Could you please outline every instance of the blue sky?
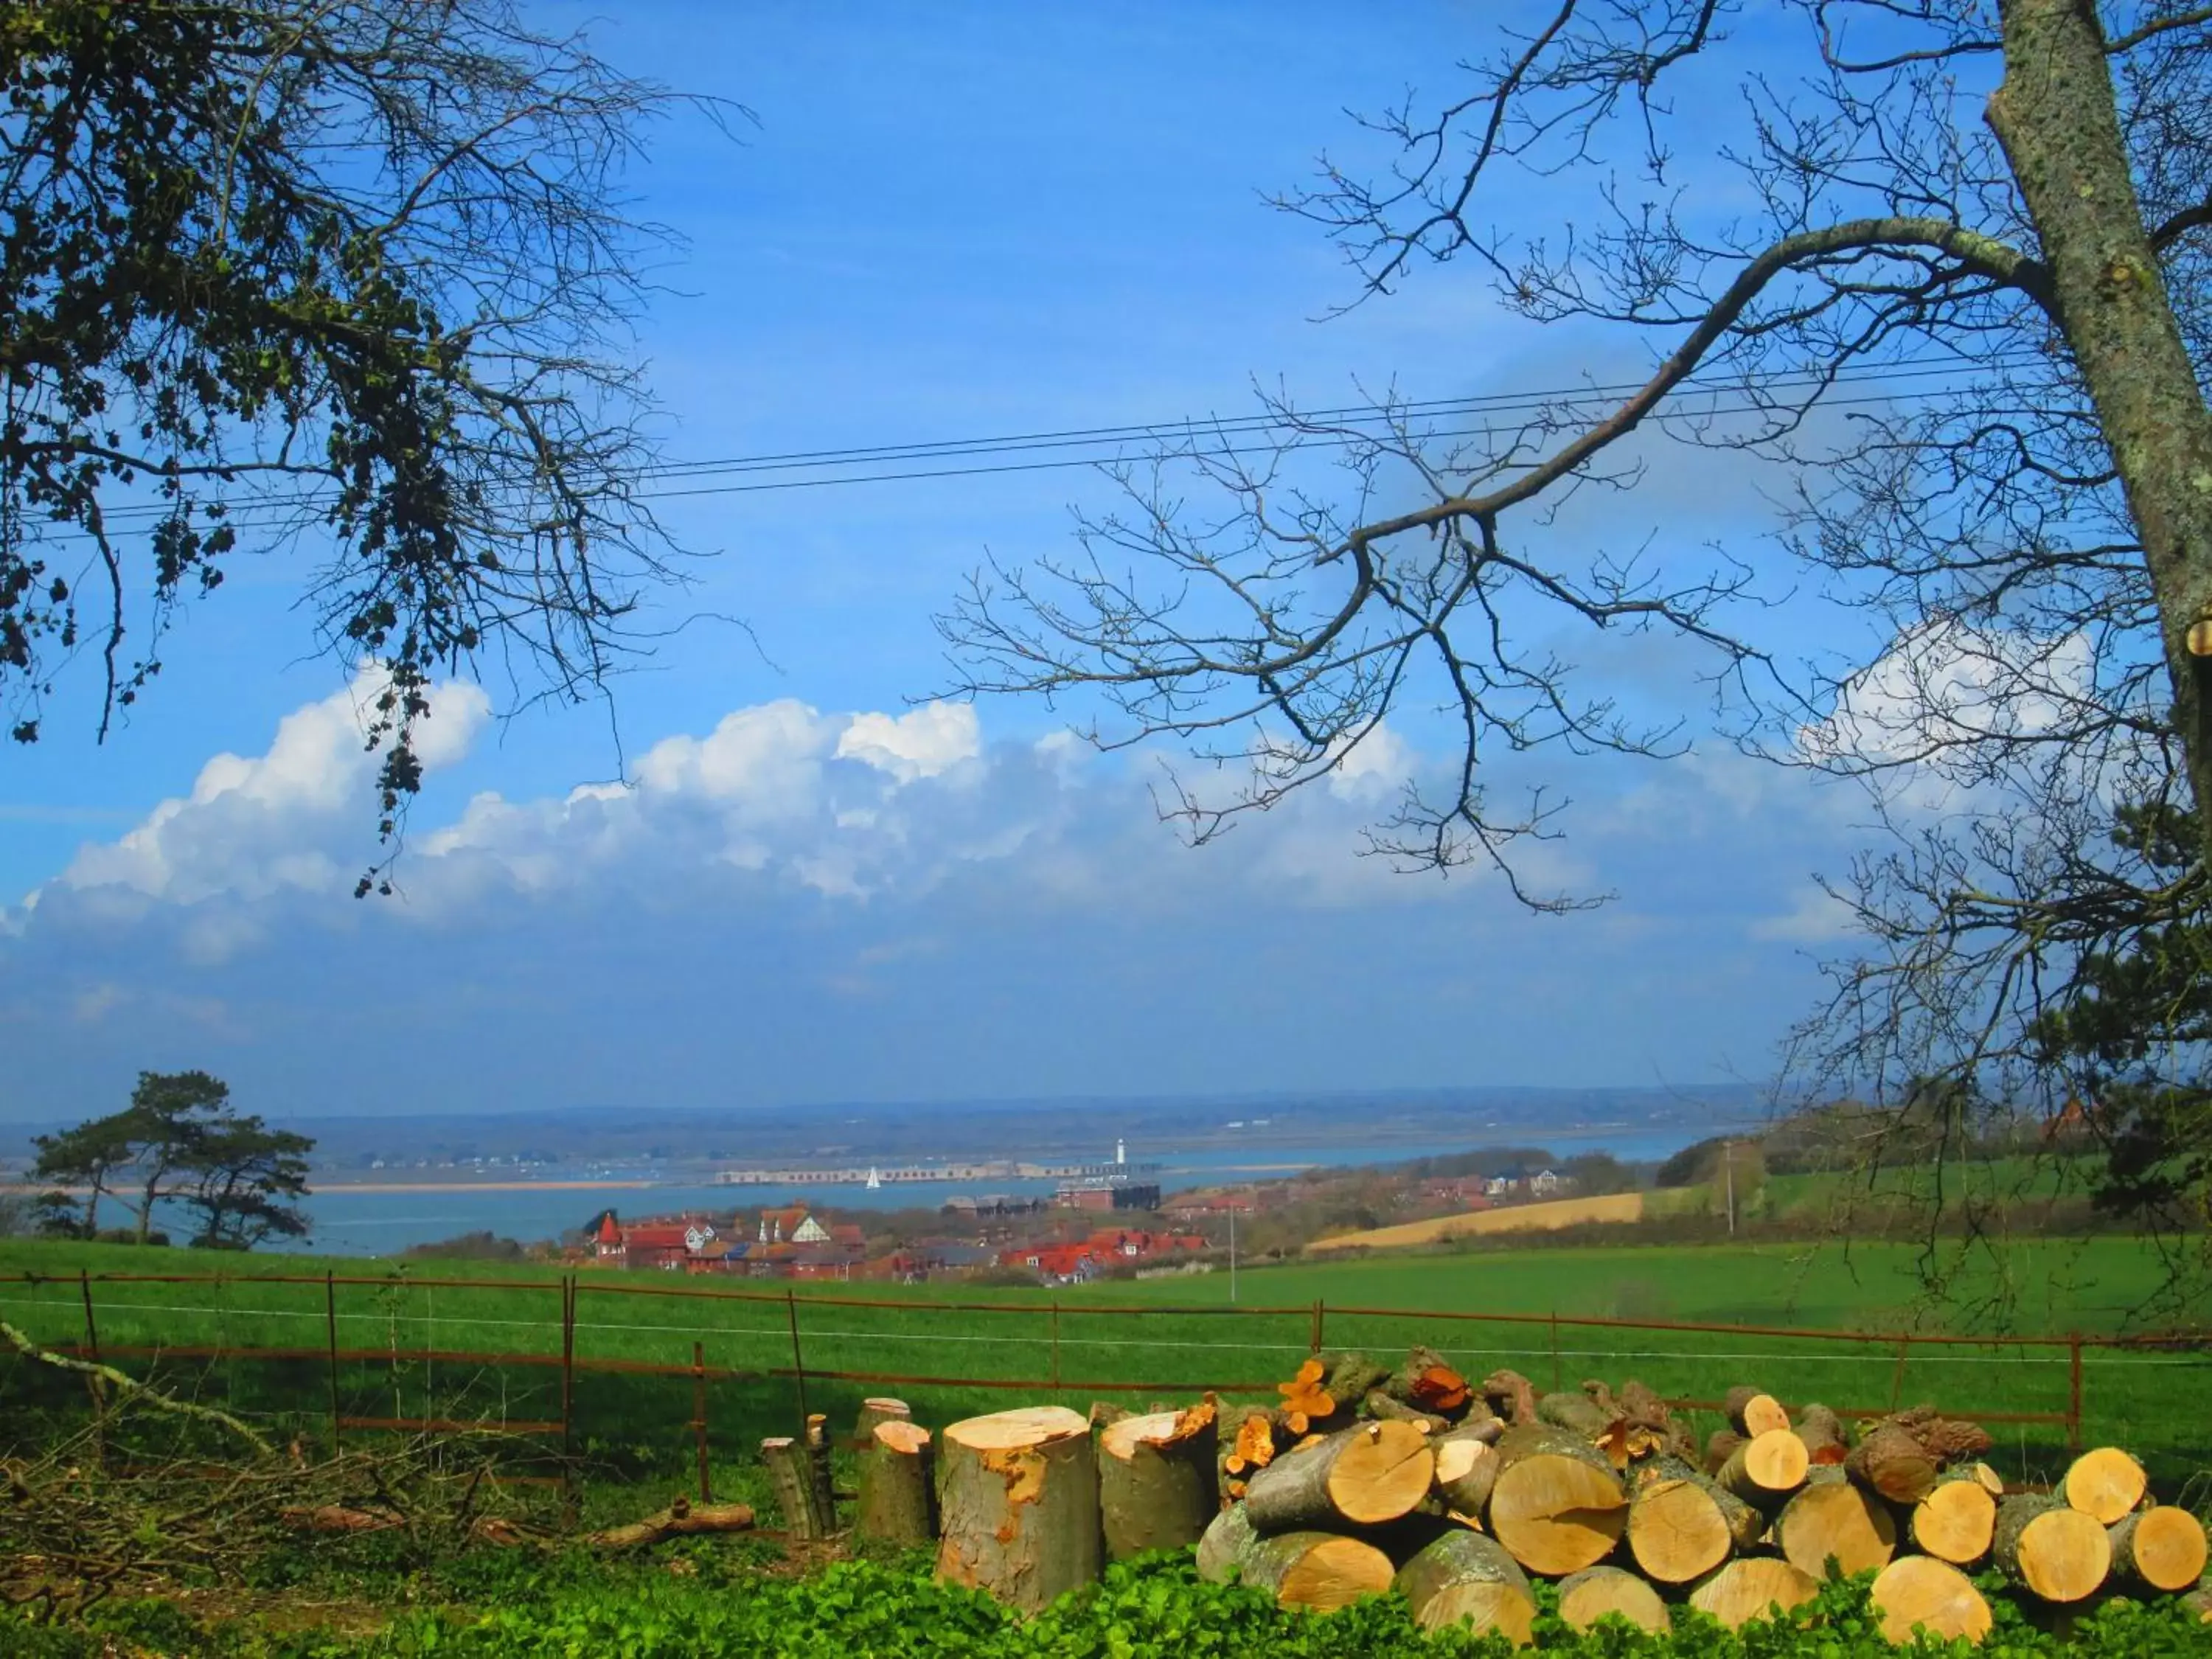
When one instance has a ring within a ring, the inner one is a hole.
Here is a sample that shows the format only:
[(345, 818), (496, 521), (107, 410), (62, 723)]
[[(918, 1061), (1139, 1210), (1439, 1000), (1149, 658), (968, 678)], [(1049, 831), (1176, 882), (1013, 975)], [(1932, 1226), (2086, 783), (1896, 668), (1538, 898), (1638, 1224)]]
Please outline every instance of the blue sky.
[[(1549, 754), (1499, 766), (1503, 783), (1553, 781), (1578, 803), (1537, 873), (1620, 898), (1595, 914), (1529, 916), (1485, 876), (1395, 876), (1358, 851), (1399, 779), (1439, 757), (1418, 707), (1338, 780), (1199, 850), (1154, 821), (1149, 759), (1091, 757), (1037, 704), (916, 708), (948, 678), (931, 618), (985, 554), (1021, 561), (1069, 546), (1071, 507), (1103, 502), (1105, 481), (1068, 471), (678, 501), (667, 519), (700, 562), (697, 586), (668, 610), (742, 616), (758, 639), (708, 623), (672, 637), (607, 708), (508, 709), (504, 684), (442, 692), (398, 901), (355, 902), (350, 879), (375, 848), (346, 674), (311, 652), (295, 562), (248, 566), (181, 623), (157, 690), (102, 748), (82, 682), (49, 714), (46, 743), (6, 754), (0, 799), (0, 1118), (50, 1118), (111, 1107), (137, 1069), (204, 1066), (230, 1079), (242, 1104), (274, 1114), (611, 1103), (761, 1106), (815, 1100), (1504, 1083), (1680, 1085), (1767, 1076), (1779, 1037), (1819, 990), (1810, 959), (1841, 943), (1809, 877), (1844, 867), (1865, 813), (1857, 799), (1702, 742), (1681, 762), (1596, 763)], [(1392, 380), (1419, 398), (1552, 385), (1635, 368), (1634, 345), (1510, 325), (1468, 268), (1424, 274), (1399, 296), (1321, 324), (1350, 279), (1319, 233), (1259, 199), (1309, 177), (1316, 153), (1379, 160), (1341, 112), (1450, 84), (1453, 58), (1481, 47), (1491, 6), (696, 6), (653, 0), (593, 29), (618, 65), (757, 111), (738, 143), (688, 118), (659, 127), (634, 179), (644, 210), (690, 239), (641, 340), (678, 459), (1247, 413), (1255, 377), (1324, 404)], [(1668, 450), (1643, 491), (1577, 507), (1552, 534), (1671, 550), (1722, 536), (1758, 553), (1762, 480), (1738, 462)], [(1699, 706), (1679, 649), (1560, 639), (1636, 708), (1664, 714)], [(1532, 181), (1493, 198), (1501, 216), (1556, 207)], [(1786, 644), (1810, 624), (1787, 606), (1766, 624)]]

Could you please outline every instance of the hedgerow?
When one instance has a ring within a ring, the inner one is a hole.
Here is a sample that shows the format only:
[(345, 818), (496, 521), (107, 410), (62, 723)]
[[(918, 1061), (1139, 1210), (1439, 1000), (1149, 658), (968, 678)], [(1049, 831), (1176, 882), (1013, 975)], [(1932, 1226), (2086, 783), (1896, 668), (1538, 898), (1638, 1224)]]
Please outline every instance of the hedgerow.
[[(703, 1547), (647, 1571), (592, 1577), (559, 1571), (507, 1584), (500, 1605), (465, 1612), (448, 1607), (404, 1611), (374, 1636), (274, 1632), (252, 1620), (196, 1629), (169, 1603), (125, 1604), (70, 1628), (0, 1622), (0, 1650), (13, 1659), (85, 1659), (159, 1654), (169, 1659), (874, 1659), (878, 1656), (971, 1656), (973, 1659), (1220, 1659), (1263, 1654), (1279, 1659), (1368, 1659), (1379, 1655), (1505, 1659), (1501, 1638), (1418, 1632), (1398, 1598), (1381, 1596), (1327, 1616), (1283, 1609), (1259, 1593), (1198, 1582), (1186, 1556), (1163, 1556), (1110, 1569), (1102, 1583), (1024, 1621), (981, 1594), (937, 1583), (922, 1561), (841, 1563), (810, 1577), (775, 1578)], [(1547, 1614), (1537, 1626), (1537, 1650), (1586, 1659), (1881, 1659), (1894, 1654), (1869, 1613), (1864, 1579), (1835, 1584), (1793, 1615), (1730, 1632), (1684, 1607), (1672, 1634), (1656, 1638), (1617, 1624), (1578, 1635)], [(2064, 1626), (2033, 1622), (2006, 1598), (1991, 1596), (1998, 1625), (1977, 1652), (1992, 1658), (2147, 1659), (2212, 1654), (2212, 1629), (2179, 1604), (2113, 1601)]]

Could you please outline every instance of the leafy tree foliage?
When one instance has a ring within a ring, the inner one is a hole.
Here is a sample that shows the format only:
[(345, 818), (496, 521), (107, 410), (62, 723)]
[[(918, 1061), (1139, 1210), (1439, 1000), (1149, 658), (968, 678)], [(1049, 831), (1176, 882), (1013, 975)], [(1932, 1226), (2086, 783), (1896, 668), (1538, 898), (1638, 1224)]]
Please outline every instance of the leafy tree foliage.
[(191, 1243), (210, 1248), (248, 1249), (272, 1237), (304, 1237), (309, 1224), (295, 1201), (306, 1195), (310, 1138), (269, 1127), (261, 1117), (232, 1111), (228, 1085), (204, 1072), (143, 1073), (125, 1109), (39, 1140), (34, 1180), (87, 1187), (82, 1206), (61, 1193), (45, 1198), (45, 1230), (88, 1237), (99, 1235), (97, 1206), (101, 1193), (128, 1193), (135, 1212), (131, 1238), (142, 1244), (154, 1241), (153, 1218), (158, 1204), (174, 1201), (196, 1220)]
[[(2100, 1208), (2154, 1217), (2168, 1236), (2203, 1237), (2212, 1220), (2212, 1078), (2203, 1060), (2212, 1036), (2212, 914), (2197, 908), (2083, 951), (2069, 995), (2035, 1022), (2030, 1035), (2045, 1061), (2071, 1080), (2075, 1091), (2061, 1125), (2092, 1139), (2106, 1154), (2092, 1194)], [(2191, 817), (2174, 809), (2122, 808), (2114, 838), (2157, 868), (2179, 874), (2187, 871), (2200, 836)]]
[(303, 543), (322, 556), (313, 590), (325, 644), (390, 669), (373, 714), (386, 835), (421, 775), (410, 735), (432, 672), (490, 648), (536, 663), (559, 692), (588, 689), (607, 671), (641, 583), (664, 574), (663, 543), (637, 490), (652, 452), (635, 426), (645, 398), (623, 338), (649, 252), (669, 238), (623, 216), (616, 173), (669, 94), (611, 72), (577, 40), (536, 33), (506, 0), (7, 1), (0, 6), (0, 191), (9, 228), (0, 251), (0, 683), (16, 740), (35, 741), (59, 669), (88, 653), (103, 665), (102, 734), (161, 671), (163, 629), (185, 600), (212, 592), (239, 555)]
[(75, 1204), (64, 1194), (52, 1193), (41, 1200), (42, 1228), (47, 1231), (80, 1231), (87, 1237), (97, 1231), (100, 1200), (113, 1193), (118, 1173), (133, 1164), (137, 1150), (124, 1114), (90, 1121), (54, 1135), (33, 1138), (38, 1158), (32, 1171), (34, 1180), (84, 1189), (81, 1218), (75, 1212)]

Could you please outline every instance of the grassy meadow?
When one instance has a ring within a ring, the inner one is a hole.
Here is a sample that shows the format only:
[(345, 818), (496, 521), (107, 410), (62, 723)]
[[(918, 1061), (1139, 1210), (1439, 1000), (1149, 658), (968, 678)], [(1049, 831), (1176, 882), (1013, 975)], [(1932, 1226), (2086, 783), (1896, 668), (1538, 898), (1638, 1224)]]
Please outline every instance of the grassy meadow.
[[(2156, 1261), (2133, 1240), (2025, 1241), (1961, 1276), (1947, 1306), (1923, 1300), (1911, 1246), (1543, 1246), (1322, 1261), (1239, 1271), (1234, 1305), (1226, 1272), (1045, 1290), (862, 1285), (783, 1285), (611, 1272), (580, 1274), (574, 1440), (612, 1472), (659, 1475), (691, 1459), (692, 1381), (625, 1372), (625, 1364), (690, 1364), (696, 1343), (714, 1375), (707, 1389), (711, 1454), (718, 1465), (742, 1465), (762, 1435), (788, 1431), (800, 1404), (792, 1370), (794, 1310), (811, 1407), (844, 1419), (866, 1393), (898, 1393), (928, 1422), (1054, 1397), (1080, 1407), (1102, 1396), (1136, 1407), (1187, 1399), (1202, 1388), (1263, 1389), (1310, 1351), (1318, 1301), (1323, 1345), (1388, 1354), (1425, 1341), (1474, 1375), (1511, 1365), (1546, 1388), (1636, 1376), (1672, 1396), (1712, 1400), (1737, 1381), (1850, 1410), (1929, 1401), (1960, 1415), (2065, 1412), (2070, 1385), (2066, 1350), (1988, 1344), (1899, 1349), (1896, 1342), (1575, 1326), (1575, 1318), (1675, 1321), (1811, 1329), (1984, 1332), (2001, 1304), (2012, 1334), (2117, 1332), (2158, 1282)], [(252, 1274), (336, 1273), (378, 1281), (335, 1286), (339, 1410), (347, 1416), (553, 1421), (560, 1417), (558, 1276), (542, 1267), (384, 1263), (273, 1255), (215, 1260), (194, 1253), (35, 1241), (0, 1243), (0, 1316), (45, 1342), (83, 1340), (85, 1271), (103, 1352), (250, 1346), (287, 1351), (270, 1360), (125, 1353), (126, 1368), (320, 1441), (327, 1437), (332, 1389), (324, 1285), (253, 1283)], [(2195, 1351), (2114, 1352), (2089, 1348), (2082, 1358), (2085, 1434), (2138, 1449), (2169, 1487), (2212, 1464), (2212, 1432), (2174, 1401), (2212, 1398), (2212, 1357)], [(84, 1407), (75, 1380), (13, 1361), (0, 1367), (0, 1419), (26, 1433)], [(2064, 1459), (2063, 1427), (1990, 1422), (2004, 1465), (2022, 1476), (2046, 1475)], [(399, 1358), (421, 1350), (506, 1353), (526, 1364)], [(205, 1274), (173, 1285), (102, 1279), (118, 1272)], [(453, 1288), (441, 1279), (493, 1280), (491, 1289)], [(928, 1381), (838, 1380), (835, 1371)]]

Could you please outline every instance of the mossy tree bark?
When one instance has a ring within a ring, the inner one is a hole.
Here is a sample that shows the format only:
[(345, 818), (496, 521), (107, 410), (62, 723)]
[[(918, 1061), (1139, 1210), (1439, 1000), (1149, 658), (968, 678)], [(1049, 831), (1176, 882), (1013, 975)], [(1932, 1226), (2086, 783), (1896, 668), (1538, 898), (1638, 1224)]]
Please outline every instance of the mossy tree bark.
[(2191, 625), (2212, 613), (2212, 421), (2165, 285), (2157, 252), (2134, 185), (2098, 8), (2078, 0), (2006, 0), (1999, 7), (2006, 72), (1986, 106), (1989, 124), (2002, 146), (2042, 246), (2048, 283), (2042, 295), (2079, 368), (2137, 530), (2155, 599), (2189, 779), (2201, 812), (2207, 857), (2212, 857), (2212, 658), (2193, 657), (2186, 642)]
[(1407, 1598), (1416, 1625), (1426, 1631), (1466, 1625), (1477, 1633), (1498, 1632), (1517, 1646), (1528, 1644), (1537, 1607), (1522, 1568), (1496, 1540), (1462, 1528), (1444, 1534), (1411, 1557), (1396, 1575), (1396, 1586)]
[(855, 1529), (859, 1535), (903, 1545), (926, 1544), (937, 1535), (933, 1443), (928, 1431), (903, 1419), (887, 1418), (877, 1423), (870, 1434), (871, 1445), (861, 1459)]
[(1150, 1550), (1186, 1547), (1198, 1541), (1219, 1510), (1217, 1422), (1214, 1407), (1207, 1403), (1188, 1410), (1130, 1418), (1108, 1427), (1099, 1438), (1099, 1483), (1104, 1548), (1108, 1560), (1119, 1560)]

